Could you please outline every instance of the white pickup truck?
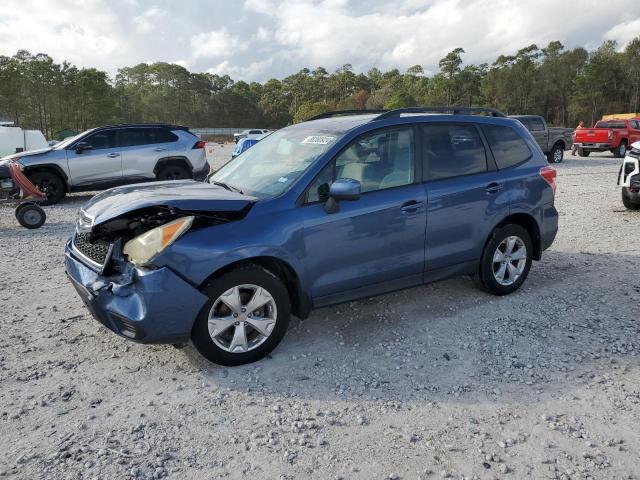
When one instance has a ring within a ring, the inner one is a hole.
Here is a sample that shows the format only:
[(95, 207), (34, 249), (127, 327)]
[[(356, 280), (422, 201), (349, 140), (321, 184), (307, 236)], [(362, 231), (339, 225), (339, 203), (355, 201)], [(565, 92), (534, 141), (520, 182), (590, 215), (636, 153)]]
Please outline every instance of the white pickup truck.
[(21, 127), (2, 125), (0, 128), (0, 158), (17, 153), (49, 147), (47, 141), (42, 132), (35, 130), (23, 130)]

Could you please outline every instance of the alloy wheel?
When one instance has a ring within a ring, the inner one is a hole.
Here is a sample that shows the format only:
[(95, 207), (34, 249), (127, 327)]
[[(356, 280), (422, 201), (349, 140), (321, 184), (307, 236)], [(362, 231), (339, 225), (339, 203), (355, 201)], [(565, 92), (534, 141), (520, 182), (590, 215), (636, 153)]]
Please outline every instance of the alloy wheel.
[(499, 244), (494, 253), (492, 265), (494, 278), (500, 285), (507, 286), (514, 284), (523, 273), (527, 262), (527, 250), (523, 240), (517, 236), (509, 236)]
[(231, 288), (218, 297), (211, 307), (208, 318), (208, 331), (214, 343), (226, 352), (235, 353), (243, 353), (251, 351), (263, 344), (269, 337), (273, 331), (277, 320), (277, 312), (276, 303), (272, 295), (265, 288), (251, 284), (243, 284)]

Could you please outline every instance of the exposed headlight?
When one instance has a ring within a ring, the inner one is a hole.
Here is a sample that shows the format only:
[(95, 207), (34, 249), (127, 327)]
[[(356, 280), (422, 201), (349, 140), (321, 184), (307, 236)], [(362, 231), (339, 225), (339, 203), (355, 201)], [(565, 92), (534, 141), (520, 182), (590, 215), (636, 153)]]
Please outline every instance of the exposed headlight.
[(194, 216), (188, 216), (179, 218), (136, 237), (125, 244), (122, 252), (127, 255), (130, 262), (136, 265), (142, 265), (148, 263), (152, 258), (174, 242), (184, 233), (189, 229), (193, 222)]

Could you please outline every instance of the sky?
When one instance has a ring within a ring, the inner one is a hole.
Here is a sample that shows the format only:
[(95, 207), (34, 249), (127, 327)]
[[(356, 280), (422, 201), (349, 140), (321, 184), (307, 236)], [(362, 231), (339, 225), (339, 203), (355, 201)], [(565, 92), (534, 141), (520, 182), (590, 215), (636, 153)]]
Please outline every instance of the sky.
[(593, 50), (606, 39), (617, 40), (621, 48), (640, 32), (640, 0), (576, 1), (552, 0), (173, 0), (0, 0), (0, 55), (12, 55), (22, 48), (34, 53), (48, 53), (57, 63), (66, 60), (80, 67), (95, 67), (114, 75), (118, 68), (145, 62), (163, 61), (177, 63), (193, 71), (227, 74), (236, 80), (259, 81), (286, 76), (306, 67), (324, 66), (329, 72), (349, 62), (357, 73), (375, 67), (382, 69), (398, 68), (402, 71), (419, 63), (429, 75), (438, 72), (438, 59), (457, 46), (465, 49), (464, 61), (468, 63), (492, 62), (499, 54), (512, 54), (520, 48), (535, 43), (541, 48), (553, 40), (559, 40), (568, 48), (580, 46)]

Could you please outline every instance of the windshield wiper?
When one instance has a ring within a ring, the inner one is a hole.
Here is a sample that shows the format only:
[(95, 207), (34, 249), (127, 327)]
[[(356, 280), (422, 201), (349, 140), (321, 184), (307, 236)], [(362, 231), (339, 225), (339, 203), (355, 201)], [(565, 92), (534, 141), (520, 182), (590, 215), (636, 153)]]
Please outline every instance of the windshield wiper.
[(212, 181), (213, 184), (220, 186), (230, 191), (236, 192), (237, 193), (244, 194), (244, 192), (240, 189), (234, 186), (225, 183), (220, 181)]

